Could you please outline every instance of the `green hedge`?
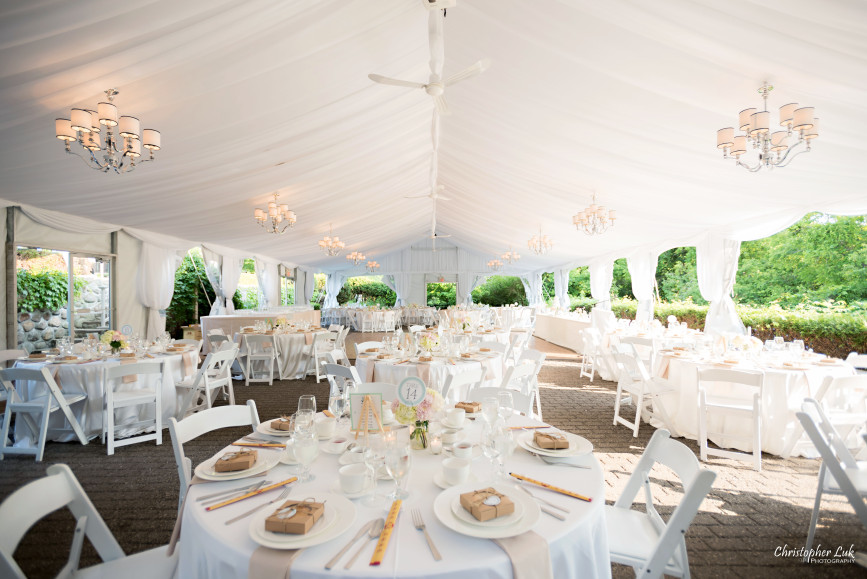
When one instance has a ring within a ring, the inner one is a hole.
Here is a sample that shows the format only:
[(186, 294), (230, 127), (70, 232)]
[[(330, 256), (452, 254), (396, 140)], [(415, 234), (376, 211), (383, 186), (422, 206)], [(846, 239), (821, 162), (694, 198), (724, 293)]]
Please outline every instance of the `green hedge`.
[[(30, 312), (44, 310), (57, 310), (67, 305), (68, 299), (68, 274), (58, 271), (50, 270), (34, 273), (24, 269), (17, 271), (17, 308), (19, 312)], [(78, 298), (86, 283), (80, 279), (74, 279), (73, 298)]]
[(366, 305), (378, 305), (384, 307), (390, 307), (394, 305), (397, 297), (394, 291), (390, 289), (387, 285), (381, 282), (370, 279), (359, 277), (346, 280), (337, 297), (338, 303), (342, 305), (354, 301), (357, 295), (362, 295), (362, 302)]

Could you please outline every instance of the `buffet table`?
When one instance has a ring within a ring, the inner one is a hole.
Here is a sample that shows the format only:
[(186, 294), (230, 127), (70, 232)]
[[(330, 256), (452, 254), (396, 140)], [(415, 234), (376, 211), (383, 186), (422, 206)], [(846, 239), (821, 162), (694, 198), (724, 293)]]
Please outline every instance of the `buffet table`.
[(553, 344), (570, 349), (577, 353), (583, 352), (583, 341), (581, 331), (592, 326), (589, 319), (578, 319), (558, 317), (545, 314), (537, 314), (534, 336)]
[(209, 353), (209, 344), (207, 340), (207, 336), (211, 330), (218, 329), (223, 331), (224, 335), (231, 336), (241, 331), (242, 328), (254, 325), (256, 321), (269, 321), (273, 324), (277, 318), (286, 319), (288, 323), (302, 324), (306, 322), (313, 326), (320, 326), (320, 311), (310, 310), (282, 313), (263, 312), (252, 314), (236, 315), (202, 316), (201, 321), (203, 336), (205, 340), (203, 347), (203, 353)]
[[(404, 485), (411, 495), (405, 500), (381, 564), (377, 566), (368, 565), (375, 543), (364, 538), (347, 553), (332, 571), (325, 570), (324, 565), (369, 521), (386, 515), (385, 509), (364, 506), (359, 498), (352, 499), (349, 510), (335, 523), (340, 526), (324, 543), (303, 549), (291, 565), (291, 577), (296, 578), (373, 577), (420, 577), (450, 579), (509, 578), (513, 576), (511, 564), (505, 552), (493, 540), (467, 535), (475, 533), (474, 527), (463, 524), (464, 534), (442, 524), (435, 511), (434, 502), (443, 491), (433, 482), (446, 455), (435, 456), (428, 450), (413, 451), (411, 470)], [(586, 470), (546, 464), (519, 447), (506, 461), (506, 470), (523, 474), (593, 498), (589, 503), (534, 487), (528, 487), (538, 496), (568, 509), (565, 522), (542, 513), (531, 529), (548, 543), (554, 577), (610, 577), (611, 572), (604, 515), (605, 489), (602, 469), (592, 453), (578, 459), (591, 468)], [(178, 576), (186, 578), (243, 578), (249, 576), (251, 557), (282, 553), (260, 546), (251, 536), (262, 520), (258, 514), (228, 526), (225, 521), (277, 497), (279, 489), (208, 513), (195, 498), (243, 485), (242, 481), (199, 484), (191, 486), (184, 507), (179, 549)], [(308, 497), (329, 501), (336, 507), (344, 502), (337, 478), (339, 456), (321, 452), (310, 468), (316, 479), (307, 483), (294, 483), (290, 498), (300, 500)], [(489, 483), (490, 463), (482, 456), (472, 462), (472, 475), (478, 479), (453, 490), (485, 488)], [(432, 539), (443, 556), (441, 562), (433, 559), (423, 536), (412, 524), (411, 508), (420, 510)], [(294, 475), (291, 467), (279, 463), (267, 475), (268, 481), (282, 481)], [(464, 430), (465, 440), (479, 442), (480, 426), (469, 422)], [(394, 482), (383, 479), (377, 485), (377, 492), (383, 496), (392, 490)], [(363, 543), (363, 552), (348, 571), (344, 564)], [(525, 417), (514, 416), (508, 423), (526, 425), (535, 423)], [(508, 485), (509, 494), (523, 492)]]

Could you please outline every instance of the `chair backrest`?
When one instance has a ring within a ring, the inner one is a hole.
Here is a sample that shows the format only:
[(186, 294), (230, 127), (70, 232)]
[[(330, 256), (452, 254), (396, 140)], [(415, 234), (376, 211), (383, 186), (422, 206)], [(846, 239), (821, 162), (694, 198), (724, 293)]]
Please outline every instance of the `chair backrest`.
[(533, 363), (525, 363), (509, 367), (505, 373), (500, 387), (505, 388), (518, 390), (524, 394), (531, 395), (532, 380), (535, 376), (537, 366)]
[(313, 337), (312, 348), (316, 353), (322, 353), (329, 344), (333, 346), (336, 342), (339, 332), (328, 331), (326, 332), (316, 332)]
[(8, 350), (0, 350), (0, 367), (5, 367), (7, 362), (11, 360), (29, 356), (25, 350), (13, 349)]
[(111, 380), (121, 378), (125, 376), (135, 375), (162, 374), (162, 363), (157, 363), (137, 362), (139, 363), (125, 364), (104, 368), (104, 376), (106, 380)]
[[(680, 442), (671, 439), (669, 431), (662, 429), (655, 432), (627, 482), (626, 486), (614, 505), (615, 508), (630, 509), (640, 488), (644, 488), (647, 515), (652, 525), (657, 529), (659, 536), (657, 543), (649, 554), (642, 568), (636, 571), (636, 577), (662, 577), (666, 566), (673, 556), (682, 564), (684, 554), (675, 554), (678, 547), (684, 546), (683, 537), (711, 488), (716, 476), (715, 472), (701, 467), (693, 451)], [(666, 523), (658, 514), (654, 505), (649, 480), (650, 471), (656, 462), (671, 469), (679, 478), (684, 490), (684, 495)]]
[(340, 332), (343, 330), (343, 326), (340, 324), (330, 324), (327, 329), (331, 332)]
[(631, 345), (627, 344), (618, 344), (612, 354), (619, 369), (618, 381), (623, 380), (628, 380), (631, 382), (638, 382), (650, 379), (650, 375), (645, 366), (640, 360)]
[(654, 340), (650, 338), (634, 336), (624, 336), (619, 339), (622, 344), (629, 344), (633, 346), (638, 356), (647, 367), (651, 372), (655, 360), (656, 352), (656, 348)]
[(528, 349), (521, 353), (518, 359), (518, 364), (527, 363), (532, 363), (534, 366), (534, 375), (537, 377), (547, 356), (546, 353), (530, 349)]
[(592, 355), (598, 353), (601, 343), (601, 334), (597, 328), (589, 327), (582, 330), (583, 353), (590, 354)]
[(248, 355), (257, 355), (272, 356), (276, 354), (276, 349), (274, 346), (275, 337), (273, 335), (257, 334), (244, 334), (243, 337), (244, 343), (246, 347)]
[(838, 377), (826, 376), (816, 394), (814, 399), (821, 404), (824, 410), (831, 413), (843, 411), (855, 414), (867, 414), (867, 375), (858, 375), (856, 376)]
[(366, 341), (368, 342), (355, 343), (356, 357), (363, 352), (369, 349), (374, 348), (382, 348), (382, 343), (375, 341)]
[(867, 370), (867, 354), (860, 354), (856, 352), (851, 352), (847, 357), (845, 361), (852, 366), (857, 369), (862, 370)]
[(760, 393), (763, 384), (764, 376), (762, 372), (746, 371), (730, 369), (706, 368), (697, 369), (699, 390), (706, 389), (710, 386), (712, 388), (721, 383), (725, 383), (739, 385), (748, 389), (758, 389)]
[[(346, 380), (351, 380), (353, 384), (358, 385), (362, 383), (361, 379), (356, 368), (351, 366), (349, 367), (337, 364), (325, 364), (324, 366), (325, 374), (332, 386), (337, 385), (339, 386), (341, 391)], [(339, 381), (331, 381), (335, 377), (342, 379)]]
[(412, 333), (421, 332), (425, 330), (425, 326), (421, 325), (413, 325), (409, 326), (409, 332)]
[(204, 434), (221, 428), (245, 426), (249, 424), (254, 432), (260, 423), (255, 401), (250, 398), (245, 406), (239, 405), (222, 406), (203, 410), (178, 421), (172, 416), (169, 420), (169, 428), (180, 481), (180, 491), (179, 506), (182, 500), (191, 479), (192, 466), (190, 460), (185, 456), (183, 446), (187, 442)]
[[(442, 396), (446, 403), (454, 402), (458, 402), (460, 397), (464, 394), (464, 387), (475, 388), (481, 388), (484, 381), (486, 369), (483, 366), (478, 368), (469, 368), (458, 373), (448, 376), (442, 390)], [(450, 395), (453, 400), (450, 400)]]
[(43, 384), (46, 390), (45, 394), (54, 397), (55, 401), (63, 407), (67, 406), (63, 394), (46, 366), (38, 369), (26, 368), (18, 368), (0, 369), (0, 378), (9, 396), (9, 400), (16, 401), (20, 401), (20, 396), (16, 393), (13, 383), (17, 381), (30, 381)]
[(336, 348), (326, 353), (326, 358), (327, 362), (333, 364), (337, 364), (345, 366), (350, 366), (349, 361), (346, 355), (344, 349)]
[[(513, 402), (513, 410), (517, 411), (527, 416), (532, 416), (532, 409), (533, 399), (531, 395), (527, 395), (519, 391), (511, 390)], [(473, 388), (468, 394), (469, 401), (482, 402), (484, 398), (491, 397), (496, 398), (498, 394), (503, 389), (494, 387)]]
[[(0, 505), (0, 519), (3, 523), (3, 531), (0, 535), (0, 576), (25, 579), (25, 575), (13, 558), (14, 551), (22, 538), (35, 523), (56, 510), (67, 507), (79, 524), (76, 528), (76, 533), (81, 533), (87, 537), (103, 561), (110, 561), (125, 557), (124, 552), (69, 467), (64, 464), (55, 464), (47, 467), (46, 476), (26, 484), (9, 495)], [(83, 537), (73, 539), (73, 551), (81, 548)], [(77, 564), (77, 554), (73, 552), (69, 561)], [(74, 571), (65, 567), (63, 571)]]
[(207, 331), (208, 338), (209, 337), (213, 335), (220, 335), (225, 336), (225, 332), (224, 329), (220, 328), (215, 328)]
[(352, 393), (355, 394), (382, 393), (382, 402), (390, 402), (397, 399), (397, 391), (398, 385), (384, 382), (369, 382), (367, 383), (359, 384)]
[(492, 352), (496, 352), (505, 355), (508, 350), (510, 346), (497, 342), (485, 342), (482, 346), (481, 343), (479, 347), (486, 348)]
[(209, 334), (207, 337), (209, 346), (212, 351), (220, 348), (222, 344), (229, 341), (229, 338), (222, 333), (218, 334)]

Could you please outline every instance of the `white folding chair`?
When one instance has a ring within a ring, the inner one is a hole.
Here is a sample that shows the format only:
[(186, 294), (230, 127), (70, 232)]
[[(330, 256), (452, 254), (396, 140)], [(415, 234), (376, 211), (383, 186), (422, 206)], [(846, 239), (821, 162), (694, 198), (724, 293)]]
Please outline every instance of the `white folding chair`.
[[(246, 358), (244, 370), (245, 380), (245, 386), (253, 382), (268, 382), (269, 385), (273, 385), (274, 369), (278, 359), (276, 346), (274, 342), (274, 336), (261, 334), (242, 334), (245, 352), (244, 357)], [(258, 373), (262, 376), (257, 378), (257, 361), (259, 365)]]
[(231, 365), (237, 355), (238, 349), (236, 345), (231, 345), (217, 352), (210, 352), (195, 375), (175, 384), (176, 388), (181, 391), (186, 391), (176, 416), (182, 418), (188, 415), (213, 406), (217, 396), (222, 391), (228, 398), (230, 405), (234, 405), (234, 395), (231, 371)]
[(485, 367), (479, 367), (477, 368), (469, 368), (454, 374), (448, 376), (442, 390), (442, 395), (446, 404), (451, 404), (465, 400), (469, 390), (482, 387), (485, 377)]
[(333, 332), (340, 332), (343, 330), (343, 326), (339, 324), (333, 323), (332, 323), (327, 326), (328, 331)]
[(515, 363), (522, 353), (526, 350), (530, 335), (530, 332), (513, 332), (510, 336), (510, 347), (508, 351), (508, 362)]
[[(207, 337), (209, 345), (209, 349), (212, 353), (221, 349), (223, 344), (230, 341), (228, 337), (221, 333), (222, 334), (209, 334)], [(212, 330), (213, 332), (218, 330)]]
[(187, 339), (178, 339), (173, 341), (175, 345), (194, 346), (197, 350), (197, 357), (201, 354), (203, 344), (203, 340)]
[(224, 329), (220, 328), (215, 328), (207, 331), (207, 335), (209, 336), (214, 335), (221, 335), (225, 336), (226, 335)]
[(345, 344), (346, 338), (350, 330), (350, 326), (346, 326), (339, 332), (335, 341), (334, 348), (339, 349), (345, 351)]
[[(73, 535), (69, 556), (66, 564), (57, 576), (65, 578), (101, 578), (112, 579), (120, 577), (128, 579), (172, 578), (175, 574), (178, 558), (177, 550), (172, 556), (168, 556), (167, 545), (127, 556), (122, 549), (69, 467), (64, 464), (55, 464), (47, 467), (46, 476), (24, 485), (8, 496), (0, 505), (0, 518), (3, 522), (3, 531), (0, 535), (0, 577), (12, 579), (26, 579), (24, 573), (13, 557), (18, 544), (31, 527), (47, 515), (66, 506), (77, 521)], [(86, 537), (103, 562), (99, 564), (79, 570), (80, 555)]]
[(398, 398), (397, 391), (398, 385), (384, 382), (370, 382), (357, 384), (352, 393), (355, 394), (382, 393), (382, 402), (390, 402)]
[[(83, 445), (89, 444), (84, 432), (69, 406), (87, 399), (86, 393), (63, 393), (46, 367), (40, 369), (26, 369), (20, 368), (0, 369), (0, 381), (6, 393), (6, 408), (0, 433), (0, 461), (8, 454), (34, 455), (37, 463), (43, 459), (45, 443), (50, 433), (68, 433), (70, 429), (64, 428), (49, 429), (48, 424), (51, 413), (60, 410), (69, 424), (72, 431)], [(16, 413), (19, 418), (30, 432), (31, 439), (35, 442), (34, 446), (24, 447), (14, 447), (7, 444), (12, 415)], [(19, 395), (25, 388), (23, 382), (36, 382), (36, 388), (26, 398)]]
[(619, 339), (621, 344), (629, 344), (633, 346), (637, 355), (646, 368), (649, 374), (653, 372), (656, 354), (655, 344), (653, 339), (634, 336), (625, 336)]
[(377, 323), (377, 312), (359, 311), (361, 312), (355, 312), (355, 314), (360, 326), (360, 331), (364, 333), (376, 331)]
[(169, 429), (180, 482), (180, 489), (178, 507), (182, 505), (185, 494), (192, 478), (192, 464), (190, 459), (186, 457), (183, 445), (191, 440), (204, 434), (218, 429), (232, 427), (251, 426), (254, 433), (260, 422), (255, 401), (251, 399), (244, 405), (232, 405), (210, 408), (189, 416), (179, 421), (172, 416), (169, 420)]
[(345, 366), (351, 366), (348, 357), (343, 349), (336, 348), (326, 353), (324, 360), (325, 364), (335, 364)]
[[(752, 460), (755, 470), (761, 471), (762, 392), (764, 375), (759, 372), (750, 372), (727, 369), (697, 369), (699, 401), (698, 416), (700, 455), (702, 461), (706, 461), (709, 454), (743, 461), (750, 454), (720, 449), (712, 449), (708, 447), (708, 436), (714, 434), (728, 438), (736, 438), (753, 441)], [(708, 431), (708, 423), (711, 414), (749, 419), (753, 431), (742, 434), (732, 429), (725, 433)]]
[[(510, 390), (513, 401), (513, 410), (527, 416), (532, 416), (533, 401), (531, 396), (526, 395), (519, 391), (514, 390)], [(492, 397), (496, 398), (498, 394), (503, 389), (494, 387), (473, 388), (467, 395), (468, 401), (478, 402), (482, 402), (485, 398)]]
[(313, 341), (309, 346), (305, 346), (302, 350), (303, 355), (308, 357), (305, 369), (305, 374), (310, 372), (310, 365), (312, 364), (317, 384), (324, 376), (322, 369), (322, 364), (325, 363), (327, 353), (335, 348), (338, 332), (318, 332), (314, 334)]
[(867, 354), (861, 354), (854, 352), (850, 352), (845, 361), (850, 365), (855, 368), (857, 373), (862, 374), (867, 373)]
[(353, 387), (362, 383), (360, 377), (356, 368), (330, 363), (324, 364), (324, 372), (330, 387), (329, 396), (328, 408), (331, 408), (333, 399), (339, 397), (343, 398), (347, 387)]
[(537, 350), (527, 349), (518, 357), (517, 364), (520, 365), (526, 363), (530, 363), (534, 365), (534, 372), (530, 382), (530, 386), (534, 392), (535, 403), (536, 407), (536, 415), (541, 422), (543, 420), (542, 415), (541, 403), (538, 377), (546, 358), (546, 354)]
[(508, 367), (505, 372), (500, 387), (506, 389), (517, 390), (528, 396), (534, 396), (535, 391), (532, 385), (532, 379), (535, 374), (535, 363), (525, 363), (518, 365)]
[(485, 342), (484, 344), (480, 344), (480, 348), (487, 348), (491, 352), (496, 352), (502, 355), (504, 360), (504, 367), (505, 365), (505, 360), (510, 346), (499, 342)]
[(844, 495), (852, 506), (862, 525), (867, 528), (867, 505), (864, 500), (867, 496), (867, 462), (857, 462), (847, 448), (844, 440), (835, 429), (815, 399), (804, 399), (801, 412), (795, 414), (822, 458), (822, 463), (819, 471), (817, 490), (805, 550), (809, 552), (813, 544), (823, 493)]
[[(116, 447), (153, 440), (158, 445), (162, 445), (162, 363), (136, 363), (103, 368), (104, 397), (102, 438), (107, 446), (107, 455), (113, 455)], [(131, 423), (116, 424), (115, 410), (122, 408), (126, 408), (154, 404), (154, 419), (138, 419)], [(150, 427), (155, 428), (154, 432), (135, 435), (116, 440), (116, 431), (118, 427), (127, 428), (134, 428), (142, 432)], [(141, 386), (140, 382), (151, 376), (155, 377), (153, 385)], [(136, 384), (134, 389), (129, 381), (130, 376)], [(124, 388), (124, 383), (130, 383), (130, 388)]]
[[(678, 392), (664, 380), (651, 377), (643, 364), (635, 355), (618, 351), (613, 354), (618, 368), (618, 383), (615, 401), (613, 425), (622, 424), (633, 430), (633, 436), (637, 437), (642, 417), (647, 422), (658, 417), (669, 431), (673, 432), (675, 436), (680, 436), (665, 408), (662, 397)], [(620, 407), (625, 402), (632, 402), (636, 408), (634, 421), (629, 421), (620, 416)]]
[[(7, 368), (7, 362), (29, 356), (25, 350), (12, 349), (10, 350), (0, 350), (0, 368)], [(5, 389), (0, 388), (0, 402), (6, 399)]]
[(384, 345), (380, 342), (376, 341), (368, 341), (355, 344), (356, 354), (357, 359), (358, 355), (368, 350), (373, 348), (377, 348), (381, 349)]
[[(685, 535), (701, 504), (709, 492), (717, 474), (709, 469), (702, 469), (693, 452), (683, 444), (671, 439), (668, 431), (661, 429), (654, 433), (621, 494), (613, 506), (604, 506), (611, 562), (632, 566), (637, 577), (644, 579), (660, 578), (664, 575), (690, 577)], [(658, 513), (654, 505), (650, 482), (650, 472), (656, 462), (665, 466), (676, 474), (684, 490), (682, 498), (666, 523)], [(639, 491), (644, 487), (646, 513), (631, 508)]]

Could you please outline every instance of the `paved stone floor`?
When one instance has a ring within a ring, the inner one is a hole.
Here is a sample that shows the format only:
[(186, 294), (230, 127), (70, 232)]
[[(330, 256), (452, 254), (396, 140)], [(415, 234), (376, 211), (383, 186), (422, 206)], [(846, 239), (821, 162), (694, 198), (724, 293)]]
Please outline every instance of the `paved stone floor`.
[[(776, 548), (803, 546), (816, 486), (819, 461), (804, 459), (782, 459), (765, 454), (761, 474), (751, 469), (748, 463), (717, 458), (706, 464), (719, 475), (686, 537), (693, 577), (843, 577), (867, 575), (853, 563), (803, 563), (796, 557), (775, 557)], [(167, 431), (163, 446), (146, 443), (120, 448), (115, 456), (109, 458), (97, 440), (86, 446), (70, 443), (48, 443), (43, 464), (24, 457), (10, 457), (0, 463), (0, 501), (25, 482), (43, 476), (47, 466), (58, 461), (69, 464), (124, 549), (130, 554), (168, 542), (175, 516), (178, 481)], [(578, 379), (578, 363), (573, 353), (537, 340), (531, 346), (550, 354), (539, 377), (544, 420), (590, 439), (604, 468), (609, 505), (617, 498), (655, 429), (643, 423), (637, 439), (623, 426), (613, 426), (614, 383)], [(73, 522), (68, 512), (58, 512), (34, 526), (16, 552), (16, 557), (30, 577), (53, 577), (66, 561)], [(849, 504), (839, 497), (825, 498), (816, 542), (824, 548), (867, 548), (867, 532), (861, 527)], [(322, 406), (327, 398), (327, 386), (308, 380), (276, 382), (274, 386), (234, 384), (238, 403), (255, 398), (262, 417), (273, 416), (285, 411), (286, 403), (302, 393), (314, 393)], [(678, 501), (680, 490), (665, 469), (656, 469), (650, 474), (660, 513), (666, 518)], [(223, 430), (200, 438), (186, 446), (189, 455), (198, 463), (220, 449), (236, 433)], [(633, 577), (631, 568), (614, 565), (614, 577)], [(84, 563), (96, 561), (91, 548), (83, 556)], [(350, 335), (352, 340), (373, 339), (376, 335)], [(681, 440), (697, 453), (695, 441)]]

